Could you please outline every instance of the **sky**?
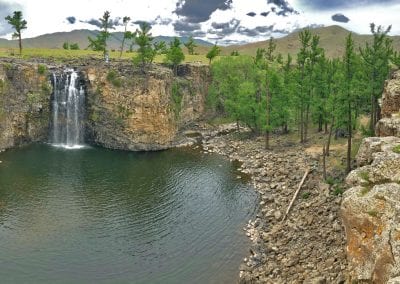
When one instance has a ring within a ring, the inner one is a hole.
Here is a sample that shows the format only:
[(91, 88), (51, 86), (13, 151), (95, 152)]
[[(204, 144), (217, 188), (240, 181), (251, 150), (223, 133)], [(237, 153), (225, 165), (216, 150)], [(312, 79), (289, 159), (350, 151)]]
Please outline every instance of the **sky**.
[(391, 35), (400, 35), (400, 0), (111, 0), (0, 0), (0, 37), (11, 39), (12, 28), (4, 18), (17, 10), (21, 10), (28, 23), (28, 28), (23, 31), (23, 37), (34, 37), (42, 34), (80, 29), (98, 29), (99, 19), (106, 10), (110, 11), (116, 31), (123, 31), (122, 17), (128, 16), (132, 19), (128, 26), (128, 30), (135, 31), (140, 20), (152, 24), (152, 35), (179, 36), (191, 36), (220, 44), (230, 44), (250, 42), (265, 40), (271, 37), (281, 37), (300, 28), (339, 25), (354, 32), (365, 34), (369, 33), (369, 24), (373, 22), (378, 25), (388, 26), (392, 25)]

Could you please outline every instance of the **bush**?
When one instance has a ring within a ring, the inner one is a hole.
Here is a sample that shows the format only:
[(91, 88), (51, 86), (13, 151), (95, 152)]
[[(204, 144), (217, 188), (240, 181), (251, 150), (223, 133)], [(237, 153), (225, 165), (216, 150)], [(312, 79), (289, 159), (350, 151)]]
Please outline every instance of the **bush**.
[(79, 45), (76, 43), (74, 43), (70, 45), (70, 49), (73, 50), (80, 50)]
[(116, 71), (112, 70), (111, 69), (108, 73), (106, 78), (108, 82), (112, 83), (113, 86), (118, 87), (118, 88), (122, 86), (122, 82), (121, 79), (118, 78), (117, 75)]
[(39, 64), (37, 68), (37, 70), (40, 75), (44, 75), (46, 73), (47, 69), (47, 67), (45, 65)]

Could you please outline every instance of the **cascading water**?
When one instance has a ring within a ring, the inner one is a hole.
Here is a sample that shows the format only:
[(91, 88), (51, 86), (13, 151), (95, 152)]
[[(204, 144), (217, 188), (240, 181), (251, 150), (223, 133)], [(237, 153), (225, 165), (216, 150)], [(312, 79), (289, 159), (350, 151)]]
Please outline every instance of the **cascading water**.
[(85, 94), (84, 89), (79, 79), (78, 73), (71, 69), (67, 69), (63, 73), (59, 74), (53, 73), (53, 90), (52, 113), (52, 130), (50, 139), (53, 145), (73, 149), (83, 147), (83, 133), (84, 105), (84, 100)]

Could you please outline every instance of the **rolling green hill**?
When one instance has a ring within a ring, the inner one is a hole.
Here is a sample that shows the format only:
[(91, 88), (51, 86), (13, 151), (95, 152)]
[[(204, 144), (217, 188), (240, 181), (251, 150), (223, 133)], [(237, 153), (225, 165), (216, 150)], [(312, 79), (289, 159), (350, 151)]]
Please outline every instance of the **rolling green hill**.
[[(327, 56), (331, 58), (342, 56), (345, 48), (345, 37), (351, 32), (337, 25), (333, 26), (312, 29), (311, 32), (320, 36), (320, 44), (325, 50)], [(300, 48), (299, 37), (300, 30), (284, 37), (276, 39), (277, 47), (277, 51), (285, 55), (288, 53), (295, 56)], [(251, 43), (243, 45), (234, 45), (223, 48), (223, 54), (228, 55), (234, 50), (237, 50), (241, 54), (255, 55), (257, 48), (266, 48), (268, 45), (268, 41), (260, 41), (262, 42)], [(366, 42), (372, 40), (372, 35), (362, 35), (353, 33), (353, 37), (357, 50), (359, 46), (364, 46)], [(400, 50), (400, 36), (392, 36), (393, 42), (395, 50)]]
[[(99, 31), (85, 30), (76, 30), (69, 32), (61, 32), (43, 35), (33, 38), (24, 39), (23, 44), (24, 48), (35, 48), (52, 49), (54, 48), (61, 49), (64, 42), (77, 43), (81, 49), (85, 49), (88, 45), (88, 36), (95, 37)], [(351, 32), (339, 26), (331, 26), (312, 29), (312, 33), (320, 36), (320, 44), (325, 50), (329, 58), (342, 56), (345, 45), (345, 37)], [(289, 53), (295, 56), (298, 51), (300, 46), (299, 41), (299, 30), (284, 37), (276, 39), (277, 47), (277, 51), (285, 55)], [(222, 55), (229, 55), (232, 51), (236, 50), (241, 54), (255, 55), (257, 48), (266, 48), (268, 44), (268, 40), (241, 45), (234, 45), (221, 47)], [(123, 32), (116, 32), (111, 34), (108, 44), (110, 49), (119, 50), (122, 39)], [(360, 46), (364, 46), (366, 42), (372, 40), (372, 35), (362, 35), (353, 33), (356, 47)], [(212, 43), (197, 39), (196, 42), (198, 45), (196, 52), (203, 55), (208, 51)], [(15, 40), (0, 39), (0, 48), (17, 48), (18, 44)], [(400, 51), (400, 36), (392, 36), (394, 49)], [(155, 38), (156, 41), (164, 41), (169, 42), (173, 37), (160, 36)], [(188, 38), (182, 37), (179, 39), (185, 43)]]
[[(84, 30), (74, 30), (70, 32), (60, 32), (48, 34), (41, 35), (37, 37), (31, 38), (23, 39), (23, 47), (28, 48), (62, 48), (64, 42), (77, 43), (81, 49), (85, 49), (89, 44), (88, 40), (88, 36), (94, 38), (100, 32), (96, 31), (83, 29)], [(108, 44), (110, 49), (118, 49), (120, 48), (123, 36), (123, 32), (115, 32), (111, 34)], [(17, 48), (18, 44), (16, 40), (12, 40), (0, 39), (0, 48)], [(155, 41), (163, 41), (167, 42), (167, 43), (173, 39), (173, 37), (159, 36), (155, 37)], [(195, 41), (198, 45), (207, 46), (211, 46), (212, 44), (206, 41), (195, 39)], [(185, 42), (189, 39), (186, 37), (180, 37), (181, 42)]]

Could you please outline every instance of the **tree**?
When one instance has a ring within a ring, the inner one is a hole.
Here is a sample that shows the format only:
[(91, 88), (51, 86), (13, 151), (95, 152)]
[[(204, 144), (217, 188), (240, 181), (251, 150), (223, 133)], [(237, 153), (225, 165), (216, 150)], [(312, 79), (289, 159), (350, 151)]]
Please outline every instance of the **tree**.
[(68, 42), (64, 42), (63, 44), (63, 48), (64, 50), (68, 50), (69, 48), (69, 43)]
[(133, 59), (134, 64), (138, 64), (143, 72), (145, 74), (147, 66), (152, 63), (156, 55), (160, 53), (165, 51), (166, 45), (165, 47), (165, 42), (159, 42), (153, 43), (154, 38), (152, 36), (150, 32), (151, 28), (150, 24), (146, 22), (141, 22), (139, 26), (139, 30), (136, 31), (136, 37), (134, 38), (135, 42), (138, 46), (137, 55)]
[(380, 109), (378, 101), (383, 91), (384, 82), (388, 77), (390, 69), (390, 60), (393, 54), (392, 40), (387, 35), (391, 29), (391, 25), (385, 29), (381, 26), (376, 27), (374, 23), (370, 23), (370, 27), (373, 35), (373, 40), (372, 44), (366, 43), (365, 48), (360, 48), (360, 52), (366, 66), (365, 69), (368, 75), (370, 84), (369, 88), (371, 104), (370, 117), (370, 132), (373, 133), (376, 124), (380, 118)]
[(351, 170), (351, 158), (352, 136), (352, 116), (353, 116), (352, 112), (354, 100), (353, 84), (353, 80), (355, 72), (355, 62), (354, 43), (351, 32), (346, 38), (346, 46), (345, 53), (343, 59), (344, 87), (343, 94), (344, 96), (342, 100), (344, 103), (342, 106), (347, 114), (347, 118), (345, 122), (348, 133), (347, 154), (347, 165), (346, 170), (348, 174)]
[(166, 56), (165, 61), (173, 66), (174, 74), (175, 75), (177, 75), (177, 66), (183, 61), (185, 57), (182, 50), (180, 46), (181, 44), (180, 40), (176, 37), (175, 37), (173, 41), (170, 42), (170, 46), (166, 53)]
[(12, 18), (10, 15), (4, 18), (8, 21), (8, 22), (15, 30), (15, 31), (12, 36), (14, 38), (18, 38), (19, 44), (19, 50), (20, 56), (22, 53), (22, 30), (26, 29), (27, 27), (27, 21), (23, 19), (23, 16), (21, 11), (14, 11)]
[(109, 38), (110, 34), (108, 30), (114, 28), (112, 27), (112, 23), (110, 20), (110, 13), (109, 11), (105, 11), (102, 18), (99, 19), (101, 26), (102, 29), (95, 39), (88, 37), (89, 43), (88, 49), (89, 48), (90, 48), (95, 51), (103, 51), (103, 56), (105, 57), (107, 53), (107, 39)]
[(127, 30), (127, 26), (131, 18), (127, 16), (126, 16), (124, 17), (123, 18), (124, 31), (123, 38), (121, 45), (119, 58), (121, 58), (125, 44), (125, 41), (128, 39), (132, 39), (134, 35), (135, 34), (128, 31)]
[(72, 43), (74, 44), (70, 44), (69, 48), (71, 49), (69, 50), (79, 50), (80, 48), (78, 44), (79, 43)]
[(206, 55), (206, 58), (210, 59), (209, 60), (209, 64), (211, 64), (212, 60), (220, 54), (221, 50), (217, 45), (216, 42), (213, 47), (211, 49)]
[(194, 53), (194, 48), (197, 47), (197, 46), (192, 36), (190, 36), (187, 42), (183, 45), (187, 48), (189, 55), (193, 55)]

